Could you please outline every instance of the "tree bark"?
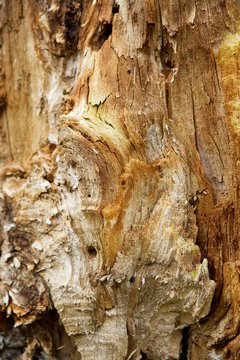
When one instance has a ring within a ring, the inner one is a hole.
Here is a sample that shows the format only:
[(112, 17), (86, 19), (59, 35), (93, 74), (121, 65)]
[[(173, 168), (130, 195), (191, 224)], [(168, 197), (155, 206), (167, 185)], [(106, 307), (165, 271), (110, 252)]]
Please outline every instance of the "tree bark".
[(238, 359), (240, 355), (239, 230), (239, 163), (240, 105), (238, 88), (240, 43), (239, 36), (240, 6), (238, 0), (185, 0), (181, 1), (149, 0), (44, 0), (2, 0), (1, 6), (0, 130), (0, 217), (1, 223), (0, 304), (2, 324), (0, 328), (0, 359), (81, 359), (85, 360), (162, 359)]

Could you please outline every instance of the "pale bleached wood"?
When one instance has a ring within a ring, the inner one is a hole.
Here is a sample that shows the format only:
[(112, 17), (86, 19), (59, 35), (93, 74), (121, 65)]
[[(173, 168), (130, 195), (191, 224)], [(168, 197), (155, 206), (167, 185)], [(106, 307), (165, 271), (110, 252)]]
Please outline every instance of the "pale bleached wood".
[[(114, 360), (130, 359), (179, 359), (186, 351), (190, 360), (237, 357), (238, 352), (239, 310), (238, 173), (239, 127), (238, 112), (238, 29), (239, 7), (234, 1), (170, 1), (62, 1), (39, 2), (23, 0), (16, 3), (10, 1), (2, 3), (2, 78), (0, 82), (1, 138), (1, 194), (2, 252), (0, 261), (1, 275), (2, 312), (11, 316), (21, 330), (24, 323), (33, 329), (40, 315), (45, 318), (48, 310), (54, 306), (67, 333), (64, 337), (68, 354), (57, 344), (51, 332), (52, 343), (32, 339), (21, 359), (30, 359), (38, 345), (51, 358)], [(183, 330), (190, 327), (187, 337), (182, 341)]]

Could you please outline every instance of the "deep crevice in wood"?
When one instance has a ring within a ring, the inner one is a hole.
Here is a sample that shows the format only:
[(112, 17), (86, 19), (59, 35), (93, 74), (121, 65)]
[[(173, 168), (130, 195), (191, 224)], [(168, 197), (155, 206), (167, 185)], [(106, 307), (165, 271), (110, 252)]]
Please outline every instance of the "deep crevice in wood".
[(112, 24), (110, 23), (106, 23), (104, 24), (100, 24), (98, 27), (98, 28), (91, 41), (91, 45), (93, 49), (93, 50), (98, 51), (102, 46), (105, 41), (109, 38), (112, 33)]
[(114, 2), (112, 9), (112, 13), (113, 15), (117, 13), (119, 13), (119, 8), (120, 6)]
[(179, 360), (188, 360), (188, 355), (189, 341), (189, 337), (190, 327), (186, 326), (182, 331), (182, 335), (181, 350), (180, 356)]

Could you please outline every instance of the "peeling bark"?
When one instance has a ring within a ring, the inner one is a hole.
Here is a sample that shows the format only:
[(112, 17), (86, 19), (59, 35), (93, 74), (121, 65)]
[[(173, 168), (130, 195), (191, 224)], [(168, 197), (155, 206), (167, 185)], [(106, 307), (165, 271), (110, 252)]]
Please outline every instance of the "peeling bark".
[[(1, 242), (0, 273), (1, 315), (4, 320), (0, 335), (0, 355), (3, 359), (15, 356), (23, 360), (32, 358), (100, 360), (143, 359), (237, 359), (239, 355), (239, 191), (239, 136), (238, 101), (239, 4), (233, 0), (175, 1), (77, 0), (53, 1), (1, 1), (0, 108), (0, 202)], [(10, 336), (19, 338), (20, 345), (16, 346)]]

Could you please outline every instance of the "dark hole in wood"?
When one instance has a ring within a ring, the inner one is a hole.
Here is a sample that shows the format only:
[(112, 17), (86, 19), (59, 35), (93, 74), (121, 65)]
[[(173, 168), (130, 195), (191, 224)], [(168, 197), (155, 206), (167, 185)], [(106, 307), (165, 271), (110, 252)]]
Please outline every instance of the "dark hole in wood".
[(37, 347), (35, 350), (35, 353), (32, 359), (33, 360), (38, 360), (45, 359), (46, 354), (45, 353), (42, 349), (41, 347)]
[(172, 65), (172, 61), (171, 60), (167, 60), (166, 62), (166, 66), (171, 69), (171, 68), (175, 67)]
[(119, 13), (119, 5), (115, 3), (114, 2), (112, 9), (112, 13), (113, 15), (117, 13)]
[(131, 284), (135, 283), (135, 276), (131, 276), (129, 281), (131, 282), (129, 283), (133, 283)]
[(186, 360), (188, 359), (188, 355), (189, 339), (189, 335), (190, 327), (188, 326), (182, 330), (182, 337), (181, 348), (181, 352), (179, 360)]
[(140, 353), (141, 357), (141, 360), (150, 360), (145, 353), (141, 351)]
[(95, 257), (97, 255), (97, 251), (95, 247), (91, 245), (90, 244), (87, 248), (87, 250), (88, 254), (92, 257)]
[(123, 186), (127, 183), (123, 180), (121, 183)]
[(103, 41), (103, 42), (107, 40), (112, 33), (112, 24), (106, 23), (108, 24), (104, 24), (103, 26), (102, 35), (101, 33), (101, 38)]
[(93, 37), (91, 42), (93, 50), (99, 50), (103, 44), (109, 37), (112, 33), (112, 24), (106, 23), (104, 24), (100, 24), (96, 32)]

